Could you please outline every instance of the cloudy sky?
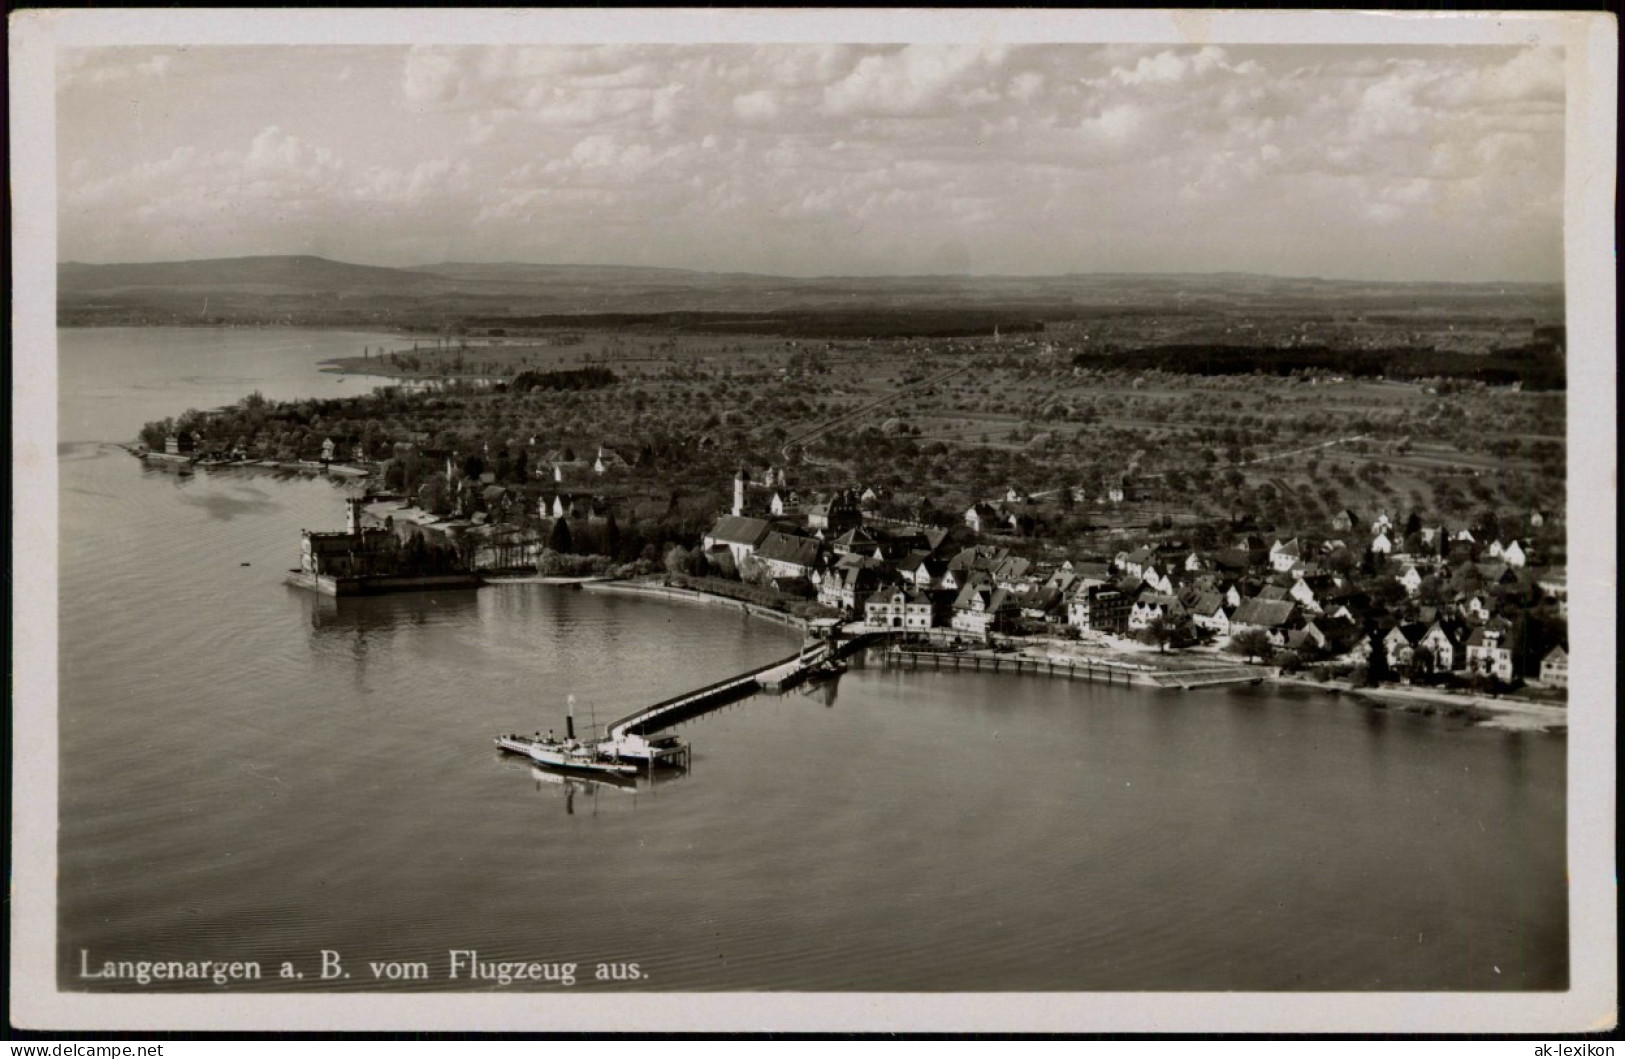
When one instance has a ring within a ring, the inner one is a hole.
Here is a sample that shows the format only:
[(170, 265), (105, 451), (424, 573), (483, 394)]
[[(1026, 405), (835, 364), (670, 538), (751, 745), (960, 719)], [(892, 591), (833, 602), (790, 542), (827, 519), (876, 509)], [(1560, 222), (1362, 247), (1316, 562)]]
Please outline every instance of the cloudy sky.
[(57, 62), (58, 236), (61, 259), (100, 262), (302, 253), (382, 266), (464, 261), (633, 264), (802, 275), (966, 272), (1036, 274), (1082, 271), (1226, 271), (1384, 279), (1561, 280), (1564, 84), (1561, 50), (1480, 46), (1119, 46), (1047, 44), (1000, 46), (653, 45), (508, 47), (193, 46), (61, 49)]

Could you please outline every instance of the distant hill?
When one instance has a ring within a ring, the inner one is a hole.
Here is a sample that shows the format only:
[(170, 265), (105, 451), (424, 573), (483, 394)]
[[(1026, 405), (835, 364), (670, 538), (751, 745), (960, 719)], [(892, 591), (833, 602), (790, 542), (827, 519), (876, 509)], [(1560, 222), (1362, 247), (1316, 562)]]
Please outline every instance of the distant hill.
[(70, 294), (138, 289), (232, 289), (251, 288), (294, 292), (317, 293), (372, 289), (398, 289), (403, 286), (436, 287), (435, 278), (398, 269), (349, 264), (313, 256), (259, 256), (237, 258), (130, 264), (99, 264), (66, 263), (58, 268), (59, 291)]
[(1562, 319), (1563, 295), (1561, 285), (1388, 283), (1263, 276), (1239, 273), (1177, 275), (1079, 274), (1048, 276), (964, 276), (794, 277), (627, 266), (454, 262), (399, 268), (356, 265), (314, 256), (261, 256), (196, 261), (113, 264), (62, 263), (58, 269), (58, 321), (64, 325), (198, 323), (299, 324), (308, 326), (439, 327), (465, 320), (493, 321), (577, 314), (761, 313), (960, 312), (1007, 315), (1011, 323), (1106, 314), (1220, 314), (1391, 313), (1426, 319), (1518, 316), (1556, 323)]

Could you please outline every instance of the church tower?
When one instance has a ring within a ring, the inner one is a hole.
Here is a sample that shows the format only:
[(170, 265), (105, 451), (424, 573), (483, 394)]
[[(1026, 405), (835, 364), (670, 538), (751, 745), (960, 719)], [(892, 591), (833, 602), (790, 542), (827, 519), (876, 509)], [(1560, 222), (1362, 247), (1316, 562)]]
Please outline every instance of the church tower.
[(733, 515), (740, 516), (744, 514), (746, 503), (746, 493), (750, 478), (748, 470), (742, 465), (734, 480), (734, 494)]

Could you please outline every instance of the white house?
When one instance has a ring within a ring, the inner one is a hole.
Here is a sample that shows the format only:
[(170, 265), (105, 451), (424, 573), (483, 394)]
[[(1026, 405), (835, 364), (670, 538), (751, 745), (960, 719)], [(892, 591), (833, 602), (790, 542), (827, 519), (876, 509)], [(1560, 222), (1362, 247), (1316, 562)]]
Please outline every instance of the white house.
[(1272, 568), (1278, 572), (1285, 572), (1289, 571), (1302, 560), (1301, 550), (1299, 540), (1295, 538), (1272, 549), (1270, 560)]
[(1154, 565), (1147, 565), (1141, 576), (1142, 582), (1158, 593), (1165, 595), (1173, 595), (1175, 590), (1169, 575), (1158, 571)]
[(1489, 623), (1476, 629), (1468, 639), (1466, 647), (1466, 665), (1469, 670), (1493, 676), (1509, 684), (1514, 678), (1513, 654), (1509, 629), (1502, 623)]
[(1128, 619), (1128, 628), (1132, 630), (1148, 628), (1157, 619), (1171, 619), (1183, 616), (1186, 612), (1183, 606), (1176, 597), (1166, 594), (1150, 592), (1144, 592), (1135, 600)]
[(929, 596), (915, 588), (900, 588), (875, 592), (865, 603), (865, 618), (868, 625), (873, 627), (911, 631), (926, 631), (933, 627), (933, 606)]
[(1465, 660), (1462, 653), (1462, 646), (1459, 642), (1441, 622), (1435, 621), (1418, 642), (1417, 646), (1427, 650), (1437, 671), (1444, 672), (1459, 669)]
[(1224, 599), (1219, 593), (1203, 593), (1188, 607), (1194, 625), (1212, 632), (1219, 636), (1228, 636), (1231, 632), (1229, 617), (1224, 605)]
[(1000, 519), (999, 512), (991, 505), (984, 502), (975, 503), (965, 512), (964, 519), (966, 525), (972, 530), (979, 533), (992, 529), (998, 525)]
[(731, 554), (736, 566), (750, 556), (769, 534), (771, 526), (767, 520), (737, 515), (721, 516), (712, 529), (703, 539), (704, 547), (708, 550), (724, 545)]
[(1540, 672), (1540, 681), (1547, 686), (1568, 688), (1569, 663), (1568, 656), (1563, 647), (1559, 646), (1553, 648), (1542, 660)]
[(1288, 597), (1296, 601), (1307, 611), (1317, 615), (1323, 611), (1318, 601), (1316, 591), (1310, 579), (1299, 578), (1288, 590)]
[(778, 532), (769, 532), (755, 548), (753, 555), (756, 560), (763, 563), (771, 577), (798, 577), (810, 579), (818, 564), (821, 543), (814, 538), (798, 537)]
[(1146, 568), (1154, 560), (1154, 553), (1147, 547), (1141, 547), (1129, 552), (1124, 553), (1118, 557), (1117, 565), (1125, 573), (1134, 577), (1142, 577)]
[(1085, 630), (1120, 632), (1125, 628), (1134, 602), (1130, 596), (1106, 584), (1081, 582), (1068, 599), (1068, 622), (1075, 627)]
[(978, 587), (967, 585), (960, 591), (952, 606), (951, 624), (954, 629), (984, 635), (991, 631), (997, 631), (1018, 615), (1018, 603), (1007, 590), (995, 587)]

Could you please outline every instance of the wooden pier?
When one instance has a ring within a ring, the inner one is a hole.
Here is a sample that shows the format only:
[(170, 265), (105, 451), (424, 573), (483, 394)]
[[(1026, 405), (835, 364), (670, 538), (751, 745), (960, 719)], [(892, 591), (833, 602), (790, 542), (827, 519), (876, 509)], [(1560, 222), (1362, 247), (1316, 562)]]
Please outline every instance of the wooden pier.
[(1127, 686), (1132, 685), (1186, 689), (1227, 684), (1258, 683), (1262, 678), (1256, 671), (1240, 666), (1217, 666), (1184, 670), (1167, 670), (1095, 659), (1088, 656), (1038, 659), (1017, 654), (935, 650), (919, 651), (896, 645), (883, 653), (884, 664), (889, 668), (920, 669), (1041, 675)]
[(1125, 669), (1121, 666), (1095, 662), (1089, 659), (1058, 661), (1051, 659), (1036, 659), (1019, 655), (1005, 655), (957, 651), (916, 651), (894, 648), (884, 652), (884, 663), (888, 668), (921, 669), (1058, 676), (1073, 679), (1083, 679), (1121, 685), (1146, 682), (1146, 674)]
[(610, 723), (607, 733), (612, 742), (631, 734), (646, 736), (765, 688), (786, 689), (800, 682), (816, 666), (859, 650), (870, 641), (871, 637), (859, 636), (843, 641), (808, 644), (795, 654), (736, 676), (637, 710)]
[[(1042, 675), (1104, 683), (1110, 685), (1190, 688), (1206, 685), (1256, 683), (1262, 677), (1243, 666), (1216, 666), (1183, 670), (1168, 670), (1085, 657), (1036, 658), (1015, 654), (944, 650), (911, 650), (896, 644), (879, 653), (887, 668), (921, 669)], [(868, 632), (843, 640), (833, 639), (811, 642), (792, 655), (707, 686), (643, 707), (609, 723), (607, 738), (613, 743), (631, 735), (645, 737), (763, 689), (785, 690), (802, 681), (816, 667), (883, 641), (885, 634)]]

